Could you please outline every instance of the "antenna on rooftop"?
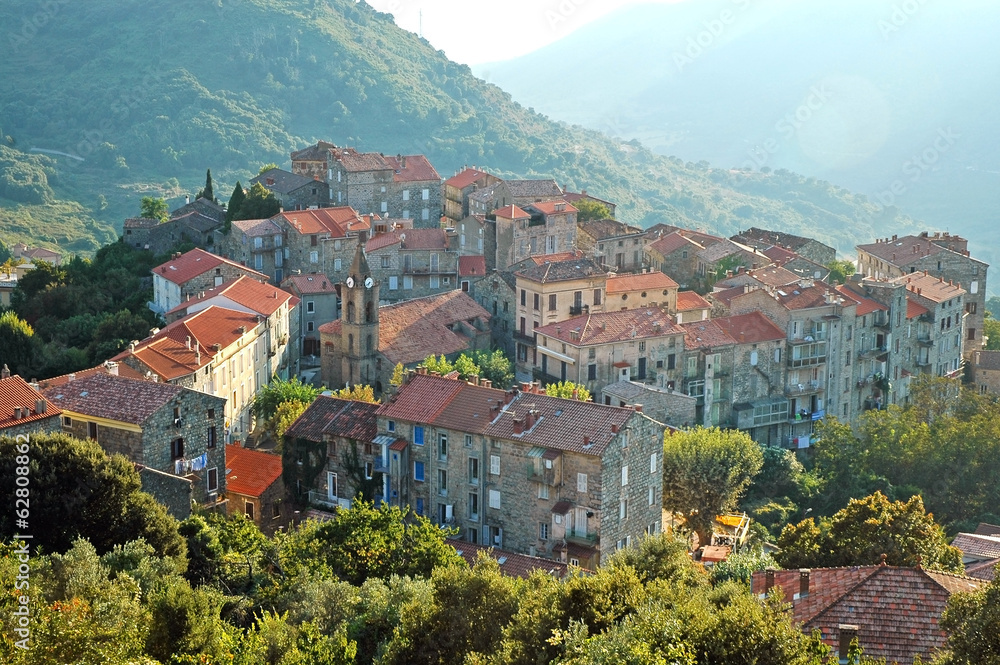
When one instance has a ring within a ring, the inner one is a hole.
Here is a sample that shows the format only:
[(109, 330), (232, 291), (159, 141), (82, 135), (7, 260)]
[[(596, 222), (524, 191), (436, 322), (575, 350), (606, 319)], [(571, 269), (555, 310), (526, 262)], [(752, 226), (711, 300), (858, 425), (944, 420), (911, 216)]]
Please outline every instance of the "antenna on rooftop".
[(422, 39), (422, 7), (419, 11), (419, 30), (418, 34)]

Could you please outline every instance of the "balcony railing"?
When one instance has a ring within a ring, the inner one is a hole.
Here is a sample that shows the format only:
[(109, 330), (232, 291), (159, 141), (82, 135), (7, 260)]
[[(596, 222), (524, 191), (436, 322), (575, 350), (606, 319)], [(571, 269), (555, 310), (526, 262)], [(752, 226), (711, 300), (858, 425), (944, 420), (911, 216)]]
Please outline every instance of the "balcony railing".
[(784, 391), (786, 396), (794, 396), (819, 393), (825, 391), (821, 381), (809, 381), (807, 382), (786, 385)]
[(550, 486), (555, 486), (555, 468), (537, 468), (534, 464), (529, 462), (527, 466), (527, 480), (534, 482), (538, 482)]
[(570, 316), (578, 316), (584, 313), (589, 312), (589, 305), (573, 305), (569, 309)]
[(859, 354), (859, 357), (864, 358), (869, 358), (884, 355), (888, 352), (888, 348), (883, 345), (883, 346), (866, 349), (862, 350)]
[(309, 504), (320, 508), (329, 509), (337, 509), (335, 508), (349, 509), (351, 505), (351, 500), (343, 498), (335, 497), (331, 498), (324, 492), (309, 490), (308, 497)]
[(934, 345), (934, 341), (929, 334), (918, 334), (916, 337), (917, 343), (922, 346), (931, 347)]
[(598, 535), (596, 532), (590, 531), (568, 530), (566, 534), (566, 540), (569, 542), (585, 546), (592, 546), (598, 541)]

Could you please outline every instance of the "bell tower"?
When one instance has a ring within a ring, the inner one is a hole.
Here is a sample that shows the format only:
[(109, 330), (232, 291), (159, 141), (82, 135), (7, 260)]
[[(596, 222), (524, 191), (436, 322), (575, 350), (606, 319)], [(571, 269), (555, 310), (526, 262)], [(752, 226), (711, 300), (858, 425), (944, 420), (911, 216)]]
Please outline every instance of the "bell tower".
[(342, 303), (341, 356), (341, 376), (343, 382), (352, 386), (358, 384), (376, 386), (379, 325), (378, 305), (379, 299), (379, 283), (372, 274), (364, 253), (364, 242), (360, 239), (347, 277), (342, 284), (341, 293)]

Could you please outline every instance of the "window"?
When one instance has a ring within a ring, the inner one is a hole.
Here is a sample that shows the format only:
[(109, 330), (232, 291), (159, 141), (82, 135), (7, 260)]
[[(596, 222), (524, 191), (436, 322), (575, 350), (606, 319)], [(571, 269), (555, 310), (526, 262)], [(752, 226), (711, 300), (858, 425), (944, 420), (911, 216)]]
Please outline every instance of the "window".
[(214, 419), (215, 417), (215, 410), (216, 409), (212, 408), (207, 410), (207, 418), (210, 419)]
[(215, 448), (217, 443), (217, 433), (216, 426), (208, 426), (207, 435), (207, 441), (206, 448)]
[(655, 493), (654, 486), (650, 485), (648, 488), (648, 505), (653, 507), (655, 500)]
[(184, 445), (183, 438), (177, 438), (171, 442), (171, 459), (174, 460), (180, 459), (184, 457)]
[(471, 447), (473, 442), (472, 439), (472, 435), (470, 434), (465, 434), (464, 437), (464, 444), (466, 448)]
[(306, 304), (306, 312), (309, 313), (314, 313), (315, 311), (315, 305), (314, 301), (307, 301)]
[(439, 461), (447, 461), (448, 445), (447, 434), (443, 433), (439, 433), (438, 452), (438, 457)]
[(315, 322), (313, 321), (308, 321), (306, 324), (306, 331), (309, 332), (313, 332), (314, 330), (314, 326)]
[(538, 487), (538, 498), (544, 500), (549, 500), (549, 486), (541, 482)]
[(309, 255), (309, 259), (310, 263), (314, 264), (318, 263), (318, 252), (316, 251), (310, 251)]
[(549, 294), (548, 310), (552, 312), (556, 311), (557, 302), (557, 298), (556, 294)]
[(653, 452), (650, 456), (650, 474), (656, 474), (659, 469), (657, 462), (657, 453)]
[(366, 462), (364, 466), (365, 478), (368, 479), (372, 479), (374, 470), (374, 466), (372, 462)]
[(342, 260), (338, 258), (337, 258), (335, 259), (334, 260), (334, 271), (338, 272), (342, 270)]
[(425, 478), (424, 471), (424, 463), (420, 461), (414, 461), (414, 480), (420, 482), (424, 482)]
[(469, 458), (468, 462), (469, 464), (469, 480), (470, 484), (479, 484), (479, 462), (478, 458)]
[(779, 347), (774, 349), (774, 362), (778, 363), (781, 362), (781, 348)]
[(676, 366), (676, 354), (669, 354), (667, 357), (667, 370), (674, 370)]
[(245, 514), (248, 519), (252, 521), (254, 520), (255, 511), (255, 507), (254, 503), (250, 501), (245, 501)]
[(424, 428), (421, 426), (415, 426), (413, 436), (413, 443), (416, 445), (424, 445)]
[(588, 364), (588, 372), (587, 381), (595, 381), (597, 377), (597, 364)]
[(272, 503), (272, 519), (278, 519), (281, 515), (281, 509), (279, 503)]
[(402, 193), (402, 200), (405, 201), (409, 201), (410, 199), (410, 191), (408, 190), (403, 190)]
[(469, 519), (473, 521), (478, 521), (479, 505), (479, 500), (478, 493), (469, 493), (468, 497), (469, 505)]
[(594, 292), (593, 305), (601, 305), (602, 301), (602, 294), (601, 289), (595, 289)]
[(318, 246), (318, 236), (316, 235), (311, 235), (310, 238), (310, 245), (316, 247), (314, 246)]
[(214, 492), (218, 490), (218, 469), (214, 467), (207, 470), (207, 492)]
[(443, 469), (438, 469), (438, 492), (440, 496), (447, 496), (447, 470)]
[(973, 341), (976, 339), (976, 329), (974, 328), (969, 328), (968, 331), (968, 340)]
[(421, 212), (421, 219), (424, 220), (429, 220), (430, 214), (430, 212), (428, 208), (424, 208)]
[(620, 519), (625, 521), (628, 517), (628, 499), (622, 498), (620, 501)]
[(423, 188), (425, 189), (422, 189), (421, 196), (422, 200), (429, 200), (429, 191), (431, 191), (427, 188)]
[(539, 540), (547, 540), (549, 536), (549, 524), (544, 522), (539, 524)]
[(491, 455), (490, 460), (490, 471), (491, 475), (500, 475), (500, 455)]
[(534, 295), (533, 293), (533, 309), (537, 311), (538, 310), (540, 309), (540, 294), (535, 293)]
[(433, 289), (440, 288), (440, 276), (435, 274), (429, 276), (429, 286)]
[(584, 493), (588, 492), (588, 481), (586, 473), (577, 473), (577, 492)]
[(395, 421), (391, 420), (387, 421), (387, 431), (390, 432), (395, 432), (396, 430), (396, 425)]
[(72, 427), (72, 418), (68, 416), (63, 416), (62, 420), (62, 424), (64, 428), (68, 428)]
[(413, 280), (411, 275), (404, 275), (403, 280), (403, 290), (411, 290), (413, 287)]
[(489, 490), (489, 508), (500, 509), (500, 492), (497, 490)]
[[(382, 213), (386, 213), (387, 211), (387, 204), (386, 200), (381, 202), (381, 207), (380, 209)], [(384, 192), (384, 187), (383, 190)]]
[(276, 234), (273, 236), (273, 240), (275, 247), (281, 247), (283, 242), (283, 236), (280, 234)]
[(261, 249), (262, 247), (263, 241), (262, 237), (258, 236), (254, 238), (254, 248), (257, 249)]

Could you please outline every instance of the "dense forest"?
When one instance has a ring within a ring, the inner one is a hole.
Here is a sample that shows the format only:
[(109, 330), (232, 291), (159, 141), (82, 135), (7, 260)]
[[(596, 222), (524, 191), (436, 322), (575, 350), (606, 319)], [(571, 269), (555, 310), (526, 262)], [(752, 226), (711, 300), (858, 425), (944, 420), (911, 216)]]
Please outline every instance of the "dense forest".
[(426, 153), (445, 178), (464, 164), (478, 164), (502, 176), (551, 177), (575, 190), (582, 188), (619, 204), (620, 218), (635, 223), (671, 222), (729, 234), (753, 224), (813, 235), (846, 251), (861, 239), (904, 229), (911, 220), (828, 183), (786, 172), (733, 171), (656, 155), (635, 142), (625, 143), (580, 127), (557, 123), (512, 101), (509, 94), (474, 77), (468, 67), (451, 62), (424, 40), (395, 26), (391, 17), (352, 0), (185, 0), (164, 4), (96, 0), (87, 4), (52, 2), (45, 9), (9, 3), (0, 8), (0, 22), (16, 28), (7, 36), (0, 94), (0, 236), (10, 244), (19, 240), (90, 253), (106, 242), (110, 227), (135, 214), (139, 198), (150, 193), (177, 198), (196, 189), (206, 168), (211, 168), (224, 192), (268, 162), (287, 165), (289, 152), (319, 139), (387, 153)]

